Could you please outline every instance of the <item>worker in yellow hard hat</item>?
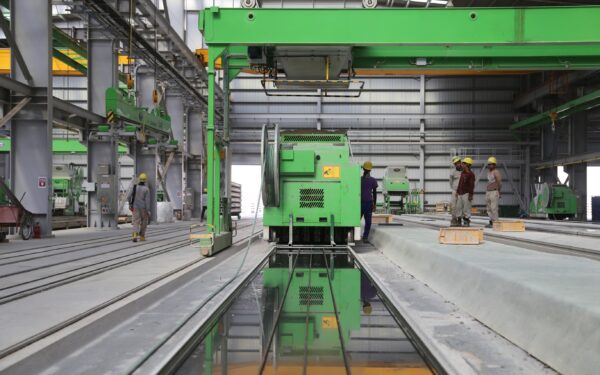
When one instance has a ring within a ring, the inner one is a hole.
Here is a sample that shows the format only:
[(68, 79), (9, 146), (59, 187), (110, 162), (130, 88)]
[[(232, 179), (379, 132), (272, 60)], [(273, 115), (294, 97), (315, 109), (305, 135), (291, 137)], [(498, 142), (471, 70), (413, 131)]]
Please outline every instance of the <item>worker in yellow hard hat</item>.
[(372, 215), (376, 208), (377, 190), (378, 185), (376, 179), (371, 176), (370, 174), (372, 170), (373, 166), (371, 161), (365, 161), (362, 166), (363, 171), (363, 175), (361, 179), (361, 219), (364, 215), (365, 221), (364, 231), (362, 237), (363, 241), (367, 242), (370, 231)]
[(457, 202), (458, 197), (456, 191), (457, 190), (462, 168), (461, 158), (457, 156), (452, 158), (452, 162), (453, 166), (450, 172), (449, 177), (449, 182), (451, 190), (450, 210), (452, 217), (451, 222), (451, 226), (458, 226), (459, 224), (455, 213)]
[(468, 157), (462, 158), (462, 167), (461, 174), (457, 189), (457, 206), (455, 215), (459, 224), (468, 227), (470, 226), (471, 208), (474, 192), (475, 176), (471, 169), (473, 162), (472, 158)]
[(128, 198), (130, 210), (132, 211), (133, 231), (132, 238), (133, 242), (141, 241), (145, 241), (145, 235), (147, 226), (150, 218), (151, 202), (151, 196), (149, 188), (146, 185), (148, 181), (148, 176), (143, 172), (138, 175), (138, 183), (134, 185), (132, 190)]
[(487, 175), (488, 181), (486, 189), (486, 208), (490, 221), (487, 227), (493, 227), (493, 223), (499, 219), (499, 200), (501, 196), (502, 177), (500, 173), (497, 169), (497, 161), (494, 156), (490, 156), (487, 161), (488, 171)]

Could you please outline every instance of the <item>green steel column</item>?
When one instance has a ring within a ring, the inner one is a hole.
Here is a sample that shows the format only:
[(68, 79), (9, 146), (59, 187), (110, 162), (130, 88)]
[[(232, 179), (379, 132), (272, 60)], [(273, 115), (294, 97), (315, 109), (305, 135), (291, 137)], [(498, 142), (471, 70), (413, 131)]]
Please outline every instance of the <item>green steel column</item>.
[(215, 221), (214, 208), (214, 197), (215, 193), (214, 188), (214, 182), (215, 176), (214, 172), (215, 146), (214, 132), (215, 100), (214, 94), (215, 88), (215, 80), (214, 61), (211, 55), (212, 48), (209, 48), (209, 57), (207, 73), (208, 75), (208, 99), (207, 128), (207, 212), (207, 222), (209, 226), (208, 230), (216, 234), (218, 234)]
[(220, 205), (220, 156), (219, 149), (215, 141), (215, 62), (219, 55), (223, 52), (223, 48), (219, 47), (209, 47), (208, 70), (207, 68), (208, 78), (208, 102), (207, 125), (207, 212), (207, 221), (209, 225), (209, 230), (216, 235), (221, 234)]

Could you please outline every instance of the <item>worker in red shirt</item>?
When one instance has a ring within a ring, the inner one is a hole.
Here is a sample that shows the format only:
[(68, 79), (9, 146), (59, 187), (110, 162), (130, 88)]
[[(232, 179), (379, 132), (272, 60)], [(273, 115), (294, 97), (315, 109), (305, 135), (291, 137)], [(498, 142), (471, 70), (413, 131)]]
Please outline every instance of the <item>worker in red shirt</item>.
[(457, 190), (457, 196), (458, 196), (455, 215), (458, 221), (458, 225), (460, 225), (462, 220), (462, 225), (466, 227), (470, 227), (471, 207), (473, 198), (475, 181), (475, 176), (471, 169), (473, 161), (470, 157), (465, 157), (462, 162), (463, 166)]

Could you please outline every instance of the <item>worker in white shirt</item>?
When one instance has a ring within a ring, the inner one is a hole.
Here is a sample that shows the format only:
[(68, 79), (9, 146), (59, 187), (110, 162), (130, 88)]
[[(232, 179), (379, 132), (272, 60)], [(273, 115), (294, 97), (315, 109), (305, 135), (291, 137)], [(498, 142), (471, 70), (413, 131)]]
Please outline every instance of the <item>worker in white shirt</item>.
[(499, 200), (501, 196), (502, 177), (499, 171), (496, 169), (497, 161), (495, 157), (491, 156), (488, 160), (488, 174), (487, 172), (488, 183), (486, 189), (486, 208), (490, 221), (486, 227), (493, 228), (493, 223), (499, 219)]

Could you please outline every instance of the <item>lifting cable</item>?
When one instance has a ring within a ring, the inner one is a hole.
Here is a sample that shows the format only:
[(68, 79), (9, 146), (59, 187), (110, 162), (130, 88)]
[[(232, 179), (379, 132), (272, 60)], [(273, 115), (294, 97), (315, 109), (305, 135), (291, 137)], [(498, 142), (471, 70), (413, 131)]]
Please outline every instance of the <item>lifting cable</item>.
[[(248, 239), (244, 253), (234, 275), (206, 298), (189, 314), (165, 337), (159, 342), (154, 345), (150, 351), (146, 354), (125, 372), (129, 375), (134, 373), (146, 362), (164, 345), (207, 305), (216, 296), (224, 290), (228, 286), (239, 276), (244, 265), (252, 242), (252, 238), (255, 232), (256, 224), (258, 220), (258, 209), (256, 209), (254, 217), (250, 236)], [(259, 207), (261, 200), (261, 196), (264, 183), (261, 175), (260, 187), (256, 203), (256, 207)]]

